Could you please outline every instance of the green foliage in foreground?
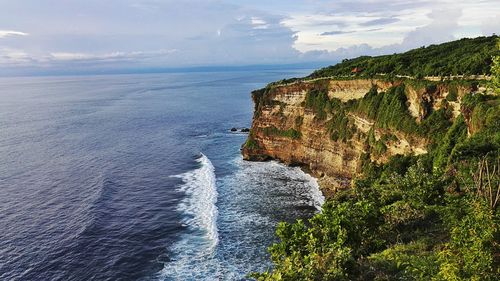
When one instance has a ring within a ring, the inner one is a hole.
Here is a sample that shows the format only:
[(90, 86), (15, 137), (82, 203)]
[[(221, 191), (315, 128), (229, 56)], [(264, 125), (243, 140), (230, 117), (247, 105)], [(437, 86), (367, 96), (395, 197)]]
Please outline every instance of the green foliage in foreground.
[[(396, 171), (385, 178), (381, 172), (376, 177), (358, 180), (352, 190), (342, 192), (324, 205), (322, 212), (306, 222), (298, 221), (292, 224), (280, 223), (277, 232), (280, 242), (269, 248), (274, 266), (270, 272), (255, 273), (251, 276), (259, 280), (497, 280), (500, 276), (498, 255), (500, 232), (498, 226), (500, 218), (497, 208), (491, 208), (486, 198), (479, 195), (465, 186), (459, 186), (460, 192), (446, 192), (450, 186), (450, 179), (433, 173), (425, 159), (421, 158), (399, 175)], [(382, 172), (392, 168), (393, 162), (383, 167)], [(497, 175), (492, 179), (497, 185), (499, 180)]]
[(342, 61), (341, 63), (318, 70), (311, 74), (309, 78), (314, 78), (351, 75), (351, 71), (355, 68), (362, 68), (361, 76), (371, 76), (377, 74), (383, 74), (406, 75), (415, 77), (434, 76), (490, 74), (490, 69), (492, 62), (492, 57), (499, 54), (496, 44), (498, 36), (491, 36), (489, 37), (479, 37), (471, 39), (466, 38), (437, 45), (432, 45), (411, 50), (405, 53), (373, 57), (365, 56)]

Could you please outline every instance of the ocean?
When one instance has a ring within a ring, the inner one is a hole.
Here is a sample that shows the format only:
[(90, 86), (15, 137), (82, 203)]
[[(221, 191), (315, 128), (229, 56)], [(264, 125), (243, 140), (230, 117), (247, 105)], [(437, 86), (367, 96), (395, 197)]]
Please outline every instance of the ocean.
[(267, 249), (276, 240), (275, 227), (278, 222), (310, 217), (317, 212), (324, 200), (314, 179), (297, 168), (287, 167), (274, 161), (261, 163), (243, 161), (239, 150), (247, 134), (229, 131), (233, 127), (250, 127), (253, 109), (250, 92), (275, 80), (306, 75), (310, 70), (252, 71), (53, 77), (0, 78), (0, 280), (244, 280), (249, 272), (266, 270), (271, 266)]

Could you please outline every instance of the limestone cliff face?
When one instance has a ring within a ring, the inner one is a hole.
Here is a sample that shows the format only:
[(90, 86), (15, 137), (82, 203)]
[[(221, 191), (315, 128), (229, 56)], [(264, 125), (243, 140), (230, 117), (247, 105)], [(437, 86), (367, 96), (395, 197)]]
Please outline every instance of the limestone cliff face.
[[(329, 100), (336, 99), (347, 105), (351, 99), (361, 99), (375, 85), (379, 92), (385, 91), (401, 82), (393, 83), (384, 81), (364, 79), (352, 80), (326, 80), (301, 82), (284, 85), (277, 85), (252, 92), (255, 109), (251, 132), (247, 141), (241, 150), (245, 160), (260, 161), (274, 159), (279, 160), (287, 164), (303, 166), (320, 179), (320, 184), (326, 193), (350, 185), (350, 180), (360, 172), (363, 161), (369, 160), (382, 163), (397, 154), (409, 155), (426, 153), (428, 142), (426, 138), (376, 126), (375, 121), (355, 112), (349, 111), (340, 116), (328, 111), (322, 116), (306, 105), (307, 94), (316, 90), (326, 92)], [(407, 108), (418, 123), (434, 108), (439, 108), (450, 91), (447, 87), (441, 86), (429, 89), (406, 86)], [(346, 138), (338, 139), (332, 132), (332, 124), (339, 123), (350, 132)], [(460, 107), (458, 102), (447, 103), (455, 113)], [(467, 89), (460, 88), (456, 91), (460, 97)]]

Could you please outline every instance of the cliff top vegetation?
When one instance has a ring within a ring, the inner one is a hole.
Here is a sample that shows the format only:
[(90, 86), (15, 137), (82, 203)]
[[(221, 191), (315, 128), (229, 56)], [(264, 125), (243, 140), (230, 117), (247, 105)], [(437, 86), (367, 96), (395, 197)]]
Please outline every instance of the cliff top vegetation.
[(371, 57), (372, 56), (363, 56), (352, 59), (346, 59), (335, 65), (320, 69), (312, 73), (308, 78), (316, 78), (334, 76), (356, 75), (361, 76), (372, 76), (378, 74), (387, 74), (409, 76), (413, 77), (461, 75), (491, 75), (492, 58), (500, 53), (496, 47), (498, 36), (494, 35), (488, 37), (466, 38), (437, 45), (432, 45), (411, 50), (404, 53)]

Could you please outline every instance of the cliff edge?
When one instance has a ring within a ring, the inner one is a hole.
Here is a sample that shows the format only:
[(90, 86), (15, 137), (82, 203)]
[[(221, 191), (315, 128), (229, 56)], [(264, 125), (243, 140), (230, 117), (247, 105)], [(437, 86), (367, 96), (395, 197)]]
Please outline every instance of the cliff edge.
[(249, 136), (242, 148), (242, 153), (245, 160), (260, 161), (275, 159), (290, 165), (298, 165), (305, 168), (318, 178), (326, 197), (338, 188), (349, 187), (352, 178), (361, 173), (366, 162), (386, 163), (391, 157), (398, 155), (419, 155), (427, 152), (429, 146), (434, 145), (441, 127), (449, 126), (460, 113), (460, 99), (468, 92), (487, 91), (478, 81), (449, 81), (435, 82), (424, 80), (400, 79), (332, 78), (296, 81), (289, 83), (273, 83), (262, 89), (254, 91), (252, 95), (255, 106), (253, 121)]

